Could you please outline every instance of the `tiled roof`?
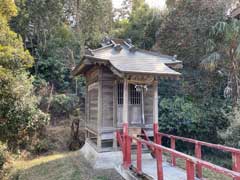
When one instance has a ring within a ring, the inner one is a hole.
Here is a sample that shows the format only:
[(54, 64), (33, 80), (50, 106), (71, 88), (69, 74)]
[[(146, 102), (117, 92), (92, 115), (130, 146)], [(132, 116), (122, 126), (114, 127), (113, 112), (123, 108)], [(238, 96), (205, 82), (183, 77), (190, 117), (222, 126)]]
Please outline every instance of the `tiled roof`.
[[(148, 74), (163, 75), (180, 76), (180, 73), (170, 68), (182, 68), (182, 62), (178, 60), (171, 56), (168, 56), (153, 52), (144, 50), (137, 49), (132, 45), (122, 40), (116, 39), (118, 40), (111, 40), (109, 44), (101, 48), (94, 50), (89, 50), (88, 55), (85, 56), (86, 59), (94, 59), (95, 63), (102, 62), (107, 62), (111, 66), (120, 72), (125, 73), (135, 73)], [(74, 74), (81, 74), (81, 69), (76, 70), (77, 66), (74, 71)], [(84, 62), (80, 63), (81, 64)]]

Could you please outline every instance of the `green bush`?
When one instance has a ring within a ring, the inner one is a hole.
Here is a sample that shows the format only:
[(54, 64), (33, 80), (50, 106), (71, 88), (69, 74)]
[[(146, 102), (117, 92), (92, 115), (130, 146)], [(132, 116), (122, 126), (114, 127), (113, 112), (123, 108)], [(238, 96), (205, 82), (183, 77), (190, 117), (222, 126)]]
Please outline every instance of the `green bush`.
[(213, 105), (212, 103), (201, 105), (194, 103), (191, 99), (184, 97), (174, 97), (172, 98), (163, 98), (160, 103), (159, 112), (160, 115), (159, 119), (160, 131), (171, 134), (176, 134), (176, 135), (188, 137), (197, 139), (216, 143), (220, 143), (221, 137), (219, 136), (219, 132), (225, 129), (229, 126), (229, 122), (226, 116), (224, 107), (218, 106), (215, 104), (221, 104), (216, 99)]
[(51, 144), (49, 140), (45, 138), (46, 139), (36, 139), (34, 143), (31, 146), (30, 152), (34, 154), (39, 155), (47, 152), (52, 149), (52, 148)]
[(159, 120), (160, 128), (161, 131), (175, 134), (182, 135), (188, 134), (189, 135), (196, 132), (197, 130), (197, 124), (200, 120), (200, 112), (198, 108), (190, 101), (184, 98), (180, 97), (177, 97), (172, 99), (170, 98), (164, 98), (160, 103), (160, 109), (159, 107), (160, 112), (160, 116)]
[(1, 175), (1, 171), (3, 167), (4, 163), (5, 164), (7, 157), (6, 159), (7, 147), (5, 145), (0, 142), (0, 173)]
[(49, 116), (41, 111), (38, 107), (38, 100), (34, 93), (34, 89), (32, 84), (33, 78), (27, 73), (18, 73), (16, 77), (11, 73), (9, 73), (8, 76), (0, 76), (1, 87), (0, 90), (0, 120), (1, 118), (0, 127), (0, 140), (5, 143), (7, 143), (9, 149), (15, 151), (19, 146), (19, 142), (25, 137), (31, 137), (34, 133), (39, 132), (39, 129), (48, 124)]
[(57, 94), (58, 95), (54, 95), (51, 103), (50, 110), (51, 114), (55, 115), (56, 116), (68, 116), (75, 110), (78, 105), (79, 100), (78, 100), (79, 98), (75, 95)]
[(240, 148), (240, 121), (239, 123), (240, 114), (239, 107), (238, 107), (228, 114), (228, 118), (231, 120), (231, 124), (226, 131), (222, 131), (220, 134), (221, 136), (225, 141), (225, 143), (226, 145), (238, 148)]

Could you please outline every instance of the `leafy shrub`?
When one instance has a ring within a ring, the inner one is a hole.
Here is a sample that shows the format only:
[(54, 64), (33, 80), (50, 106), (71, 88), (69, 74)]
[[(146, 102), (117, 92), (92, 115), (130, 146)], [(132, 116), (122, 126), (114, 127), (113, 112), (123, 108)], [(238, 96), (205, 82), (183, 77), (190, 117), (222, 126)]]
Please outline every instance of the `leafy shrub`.
[(52, 150), (52, 148), (51, 144), (47, 138), (43, 138), (45, 139), (36, 139), (36, 140), (31, 146), (30, 152), (34, 153), (32, 154), (37, 154), (37, 155), (48, 152), (51, 148)]
[(5, 165), (6, 159), (6, 155), (7, 149), (5, 145), (0, 142), (0, 173), (1, 175), (1, 170), (2, 170), (4, 163)]
[(0, 125), (0, 140), (7, 143), (9, 149), (14, 150), (19, 147), (19, 142), (26, 136), (30, 137), (36, 132), (48, 123), (49, 119), (48, 115), (39, 110), (38, 105), (38, 98), (34, 95), (34, 91), (32, 83), (34, 78), (29, 77), (29, 73), (20, 73), (15, 77), (9, 72), (9, 76), (5, 78), (1, 76), (0, 80), (2, 80), (0, 91), (0, 97), (1, 95), (0, 104), (0, 120), (1, 118)]
[(238, 148), (240, 148), (240, 121), (239, 123), (240, 113), (239, 108), (236, 108), (235, 110), (228, 114), (228, 118), (231, 120), (231, 124), (227, 129), (226, 131), (222, 131), (220, 134), (221, 136), (225, 141), (225, 143), (226, 145)]
[(174, 97), (172, 98), (163, 98), (160, 103), (159, 112), (160, 116), (159, 119), (160, 131), (181, 136), (186, 136), (197, 139), (211, 142), (218, 143), (221, 139), (218, 132), (229, 126), (229, 122), (225, 114), (226, 108), (217, 106), (216, 104), (222, 104), (215, 100), (215, 104), (210, 104), (212, 103), (202, 105), (196, 104), (190, 99), (183, 97)]
[(181, 135), (194, 133), (197, 129), (197, 123), (200, 119), (200, 114), (199, 110), (192, 102), (180, 97), (177, 97), (173, 99), (168, 98), (164, 98), (160, 103), (160, 109), (159, 107), (160, 113), (159, 123), (160, 125), (160, 130), (166, 132)]
[(57, 116), (67, 116), (75, 110), (78, 104), (79, 98), (75, 95), (58, 94), (53, 96), (53, 100), (52, 100), (50, 109), (51, 113)]

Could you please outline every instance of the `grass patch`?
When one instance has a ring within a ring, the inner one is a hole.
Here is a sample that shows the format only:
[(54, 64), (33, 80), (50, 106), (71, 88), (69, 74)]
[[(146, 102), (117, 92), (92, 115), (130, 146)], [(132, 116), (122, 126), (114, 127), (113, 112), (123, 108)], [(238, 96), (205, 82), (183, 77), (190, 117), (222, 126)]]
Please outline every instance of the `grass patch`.
[[(232, 178), (230, 178), (224, 175), (217, 173), (214, 172), (208, 169), (204, 168), (203, 169), (203, 177), (207, 179), (208, 180), (232, 180)], [(186, 169), (185, 166), (185, 161), (179, 158), (176, 159), (177, 167), (179, 167), (185, 170)], [(171, 157), (169, 153), (163, 153), (165, 160), (170, 163), (171, 161)]]
[(32, 160), (21, 160), (14, 162), (13, 167), (8, 179), (17, 180), (57, 180), (86, 180), (90, 179), (95, 180), (109, 180), (122, 179), (114, 170), (100, 171), (93, 170), (84, 158), (81, 156), (79, 151), (75, 151), (77, 152), (63, 153), (39, 157)]

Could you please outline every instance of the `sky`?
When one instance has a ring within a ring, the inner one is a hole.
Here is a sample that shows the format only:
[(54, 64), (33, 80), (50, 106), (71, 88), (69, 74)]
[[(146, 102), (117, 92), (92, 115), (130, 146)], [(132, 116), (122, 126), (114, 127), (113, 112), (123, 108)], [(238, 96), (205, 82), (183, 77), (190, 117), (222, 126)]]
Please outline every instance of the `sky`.
[[(165, 1), (167, 0), (144, 0), (150, 5), (148, 6), (162, 9), (165, 7)], [(113, 7), (116, 8), (117, 8), (121, 7), (121, 4), (123, 0), (112, 0), (113, 2)]]

